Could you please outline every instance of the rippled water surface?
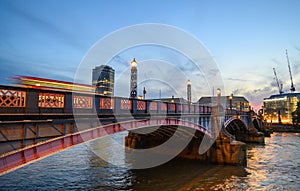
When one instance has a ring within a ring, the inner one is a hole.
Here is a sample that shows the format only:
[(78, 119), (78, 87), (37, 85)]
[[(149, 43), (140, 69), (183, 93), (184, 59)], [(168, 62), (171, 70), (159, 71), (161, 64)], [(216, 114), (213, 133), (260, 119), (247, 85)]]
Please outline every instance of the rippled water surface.
[[(247, 161), (248, 163), (247, 167), (227, 166), (200, 164), (202, 163), (195, 161), (175, 159), (163, 165), (153, 168), (141, 170), (132, 170), (127, 166), (119, 167), (108, 163), (102, 160), (93, 153), (90, 148), (105, 146), (107, 155), (113, 160), (123, 156), (121, 152), (116, 154), (108, 151), (112, 148), (110, 138), (95, 141), (81, 145), (39, 161), (7, 174), (0, 177), (0, 190), (161, 190), (265, 190), (299, 190), (300, 186), (300, 134), (292, 133), (274, 133), (271, 137), (265, 139), (266, 145), (248, 145)], [(113, 137), (123, 144), (123, 134), (120, 134)]]

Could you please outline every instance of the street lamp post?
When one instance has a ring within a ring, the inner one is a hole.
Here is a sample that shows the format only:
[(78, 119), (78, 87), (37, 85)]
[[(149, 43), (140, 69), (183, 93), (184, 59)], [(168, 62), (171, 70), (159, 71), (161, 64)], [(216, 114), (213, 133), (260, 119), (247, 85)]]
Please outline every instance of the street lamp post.
[(221, 104), (221, 90), (219, 87), (217, 90), (217, 96), (218, 102), (217, 103), (219, 107)]
[(137, 96), (137, 64), (138, 64), (135, 59), (136, 58), (134, 58), (131, 63), (131, 72), (130, 87), (130, 97), (132, 98), (136, 98)]
[(229, 106), (231, 111), (232, 109), (232, 103), (233, 95), (232, 93), (229, 97), (230, 105)]

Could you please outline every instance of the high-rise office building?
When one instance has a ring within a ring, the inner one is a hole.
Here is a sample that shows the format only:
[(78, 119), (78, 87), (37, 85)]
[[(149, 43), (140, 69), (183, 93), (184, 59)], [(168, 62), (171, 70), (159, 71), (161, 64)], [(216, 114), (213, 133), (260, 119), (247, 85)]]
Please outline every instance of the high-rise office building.
[(92, 72), (92, 85), (96, 86), (96, 92), (102, 95), (113, 96), (114, 94), (114, 75), (115, 71), (112, 67), (105, 65), (100, 65), (102, 66), (95, 67)]

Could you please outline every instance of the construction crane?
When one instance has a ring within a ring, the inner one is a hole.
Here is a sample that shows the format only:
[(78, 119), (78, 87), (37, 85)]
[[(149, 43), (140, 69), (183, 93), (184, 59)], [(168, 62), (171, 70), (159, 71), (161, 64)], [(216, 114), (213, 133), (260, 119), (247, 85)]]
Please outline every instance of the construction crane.
[(282, 94), (284, 92), (282, 91), (283, 85), (281, 84), (279, 84), (279, 80), (278, 80), (275, 68), (273, 68), (274, 73), (276, 82), (277, 82), (277, 85), (279, 90), (279, 94)]
[(291, 83), (291, 88), (290, 89), (292, 93), (293, 91), (294, 93), (295, 89), (293, 82), (291, 70), (290, 65), (288, 54), (287, 49), (286, 50), (286, 54), (287, 60), (289, 71)]

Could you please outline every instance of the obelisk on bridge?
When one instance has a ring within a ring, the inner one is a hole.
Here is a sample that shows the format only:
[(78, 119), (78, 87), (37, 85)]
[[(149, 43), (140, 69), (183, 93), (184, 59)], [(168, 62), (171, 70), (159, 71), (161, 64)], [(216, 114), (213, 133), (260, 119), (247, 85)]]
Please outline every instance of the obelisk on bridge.
[(130, 87), (130, 98), (136, 98), (137, 96), (137, 64), (138, 64), (135, 59), (135, 57), (131, 62), (131, 72)]
[(187, 82), (187, 99), (189, 104), (191, 104), (191, 82), (189, 79)]

